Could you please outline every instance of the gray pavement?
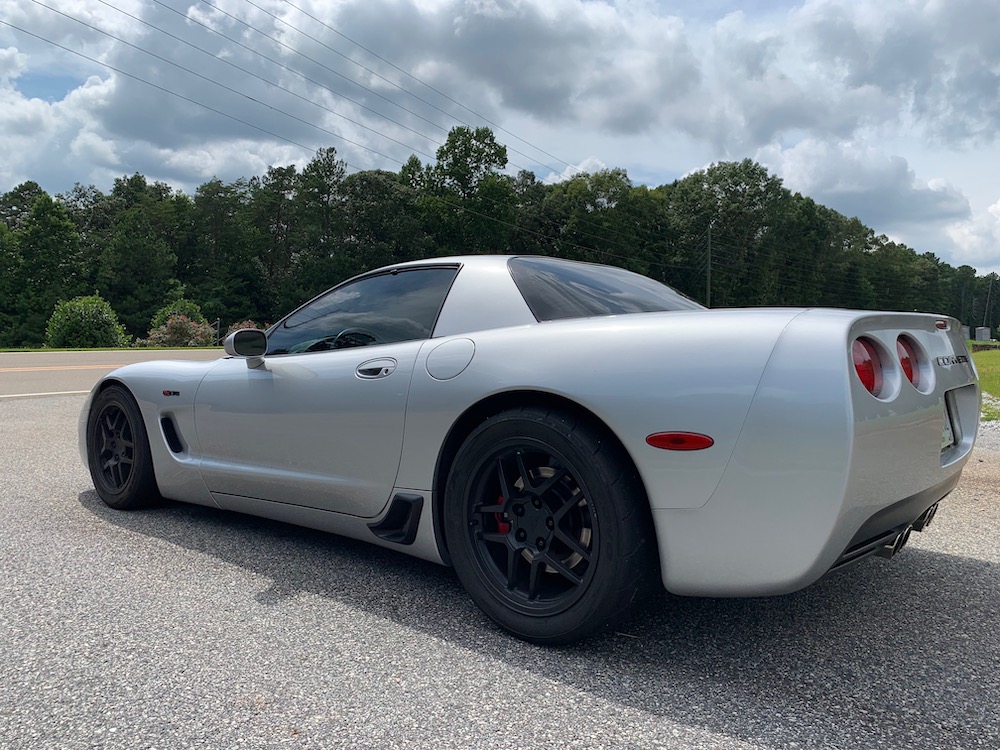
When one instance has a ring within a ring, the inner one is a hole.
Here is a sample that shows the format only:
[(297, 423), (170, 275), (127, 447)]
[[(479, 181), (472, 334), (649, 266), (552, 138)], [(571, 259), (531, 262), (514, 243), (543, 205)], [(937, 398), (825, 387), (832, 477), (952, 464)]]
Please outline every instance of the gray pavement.
[(185, 350), (120, 350), (65, 352), (0, 352), (0, 400), (31, 394), (59, 393), (64, 394), (88, 391), (101, 376), (120, 366), (136, 362), (159, 359), (211, 360), (222, 356), (222, 349), (189, 349)]
[[(870, 560), (794, 595), (772, 599), (712, 600), (659, 596), (620, 629), (576, 647), (558, 650), (529, 646), (497, 632), (472, 605), (449, 570), (343, 538), (210, 509), (167, 503), (144, 512), (118, 513), (102, 506), (77, 455), (75, 426), (83, 395), (0, 399), (0, 748), (773, 748), (1000, 748), (1000, 453), (980, 450), (932, 525), (892, 561)], [(54, 371), (38, 371), (26, 393), (77, 389), (51, 386)], [(0, 373), (0, 394), (14, 385)]]

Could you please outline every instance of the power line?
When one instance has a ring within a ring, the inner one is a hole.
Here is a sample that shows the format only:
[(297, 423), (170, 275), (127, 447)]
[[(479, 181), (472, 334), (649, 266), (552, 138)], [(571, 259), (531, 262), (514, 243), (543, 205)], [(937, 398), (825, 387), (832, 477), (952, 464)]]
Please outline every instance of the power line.
[(536, 145), (513, 133), (435, 87), (358, 42), (352, 38), (296, 5), (289, 0), (283, 0), (283, 2), (312, 20), (318, 23), (331, 32), (337, 35), (403, 74), (408, 78), (418, 83), (460, 107), (497, 130), (515, 138), (546, 156), (580, 173), (579, 168), (572, 164), (548, 152)]
[[(449, 118), (471, 127), (470, 123), (459, 118), (420, 96), (406, 89), (396, 82), (376, 71), (352, 59), (343, 53), (328, 45), (324, 42), (258, 5), (252, 0), (245, 0), (245, 2), (268, 16), (328, 50), (408, 95)], [(511, 147), (508, 148), (514, 152), (530, 160), (532, 157)], [(204, 3), (214, 8), (219, 9), (207, 0), (200, 0)]]
[[(287, 117), (315, 129), (337, 138), (345, 142), (399, 164), (404, 163), (377, 150), (352, 140), (340, 134), (315, 125), (304, 119), (268, 104), (245, 93), (217, 81), (152, 52), (143, 49), (123, 39), (90, 24), (43, 4), (38, 0), (30, 0), (36, 4), (90, 29), (95, 31), (136, 50), (186, 72), (196, 77)], [(408, 148), (405, 144), (399, 144)]]
[[(342, 98), (361, 108), (435, 144), (441, 144), (429, 136), (376, 110), (369, 107), (339, 91), (335, 91), (319, 81), (315, 80), (275, 59), (238, 41), (195, 19), (185, 15), (160, 0), (152, 0), (159, 6), (202, 28), (251, 53), (308, 82)], [(246, 74), (278, 88), (294, 96), (346, 120), (351, 123), (384, 137), (389, 137), (380, 131), (348, 118), (344, 115), (313, 100), (296, 93), (287, 87), (269, 80), (230, 61), (218, 56), (155, 25), (114, 6), (105, 0), (97, 1), (165, 35), (199, 51)], [(403, 143), (399, 144), (422, 154), (424, 153)]]
[[(259, 35), (318, 66), (338, 77), (358, 87), (366, 90), (375, 96), (442, 131), (447, 132), (445, 127), (394, 101), (390, 98), (358, 82), (342, 73), (311, 57), (299, 51), (275, 37), (269, 35), (243, 20), (206, 0), (200, 0), (205, 4), (227, 17)], [(221, 35), (230, 41), (234, 41), (229, 36)], [(158, 4), (162, 4), (161, 0), (153, 0)]]

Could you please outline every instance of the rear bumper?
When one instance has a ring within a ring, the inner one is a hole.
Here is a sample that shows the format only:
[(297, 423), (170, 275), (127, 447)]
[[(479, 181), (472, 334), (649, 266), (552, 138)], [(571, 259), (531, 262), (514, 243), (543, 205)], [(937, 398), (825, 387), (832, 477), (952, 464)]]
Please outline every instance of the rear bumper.
[(911, 529), (922, 531), (925, 524), (929, 522), (929, 512), (956, 487), (961, 475), (957, 474), (944, 482), (934, 487), (906, 498), (878, 512), (868, 519), (855, 534), (844, 551), (831, 568), (831, 572), (871, 555), (881, 553), (885, 548)]
[(710, 504), (698, 509), (666, 509), (654, 511), (664, 587), (671, 593), (692, 596), (747, 597), (787, 594), (810, 585), (832, 571), (878, 552), (905, 532), (933, 506), (948, 495), (958, 483), (961, 473), (960, 468), (943, 482), (884, 507), (859, 523), (852, 524), (831, 518), (828, 527), (803, 526), (800, 519), (786, 517), (775, 523), (776, 516), (764, 508), (757, 514), (746, 516), (721, 515), (723, 506)]

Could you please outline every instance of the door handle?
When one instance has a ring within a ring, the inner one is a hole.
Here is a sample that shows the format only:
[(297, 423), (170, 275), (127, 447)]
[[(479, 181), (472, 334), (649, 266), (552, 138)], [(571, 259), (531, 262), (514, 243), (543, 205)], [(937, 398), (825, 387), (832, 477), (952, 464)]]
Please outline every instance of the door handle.
[(391, 374), (396, 368), (397, 364), (396, 360), (389, 358), (379, 358), (381, 359), (370, 360), (359, 365), (356, 370), (357, 377), (364, 379), (376, 379), (386, 377)]

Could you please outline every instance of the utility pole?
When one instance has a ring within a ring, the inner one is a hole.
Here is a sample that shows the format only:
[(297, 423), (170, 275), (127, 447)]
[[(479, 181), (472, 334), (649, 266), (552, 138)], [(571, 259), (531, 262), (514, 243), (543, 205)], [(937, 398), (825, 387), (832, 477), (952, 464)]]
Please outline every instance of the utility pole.
[(983, 326), (985, 327), (987, 324), (987, 320), (988, 316), (990, 299), (992, 290), (993, 282), (996, 277), (996, 273), (990, 274), (990, 284), (988, 290), (984, 312)]
[(711, 307), (711, 279), (712, 257), (712, 222), (710, 221), (707, 232), (707, 259), (706, 282), (706, 307)]

